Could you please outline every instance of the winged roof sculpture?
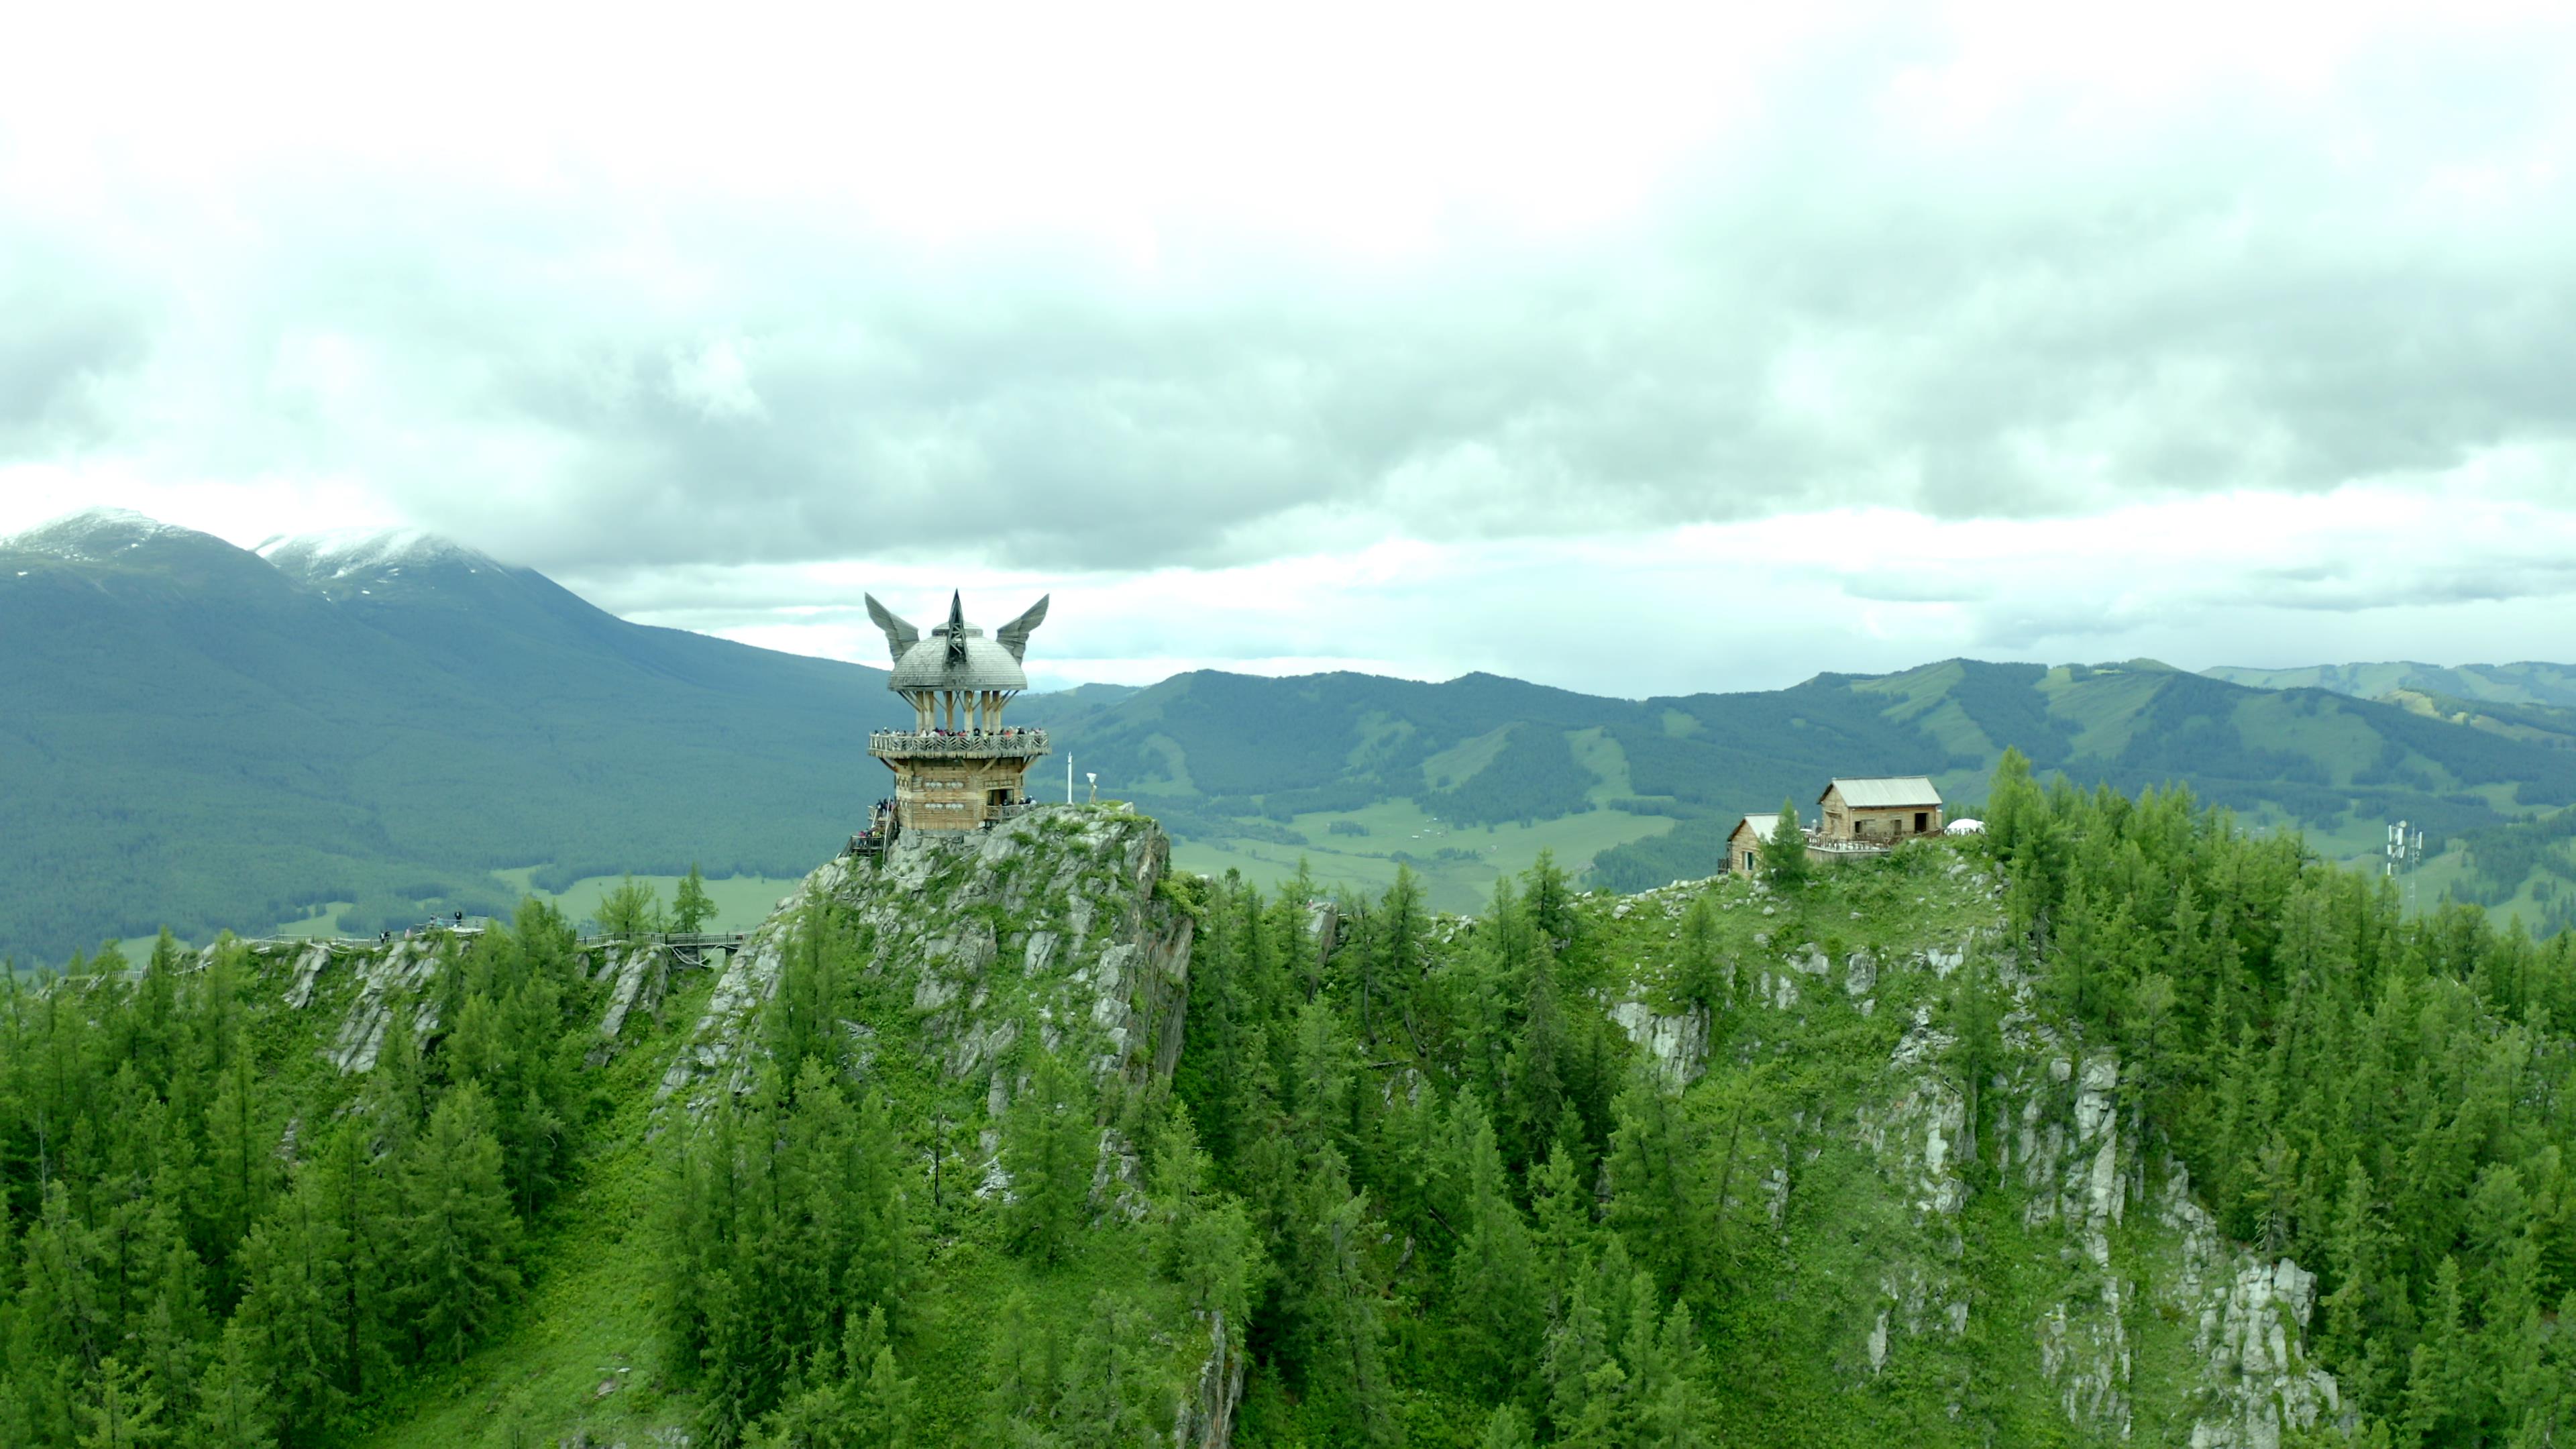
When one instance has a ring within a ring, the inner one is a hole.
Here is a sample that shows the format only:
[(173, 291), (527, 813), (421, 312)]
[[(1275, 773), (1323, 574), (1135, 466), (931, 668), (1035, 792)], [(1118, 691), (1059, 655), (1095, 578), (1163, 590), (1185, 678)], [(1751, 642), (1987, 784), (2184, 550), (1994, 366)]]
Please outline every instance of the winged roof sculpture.
[(864, 597), (871, 620), (884, 634), (895, 668), (888, 684), (891, 689), (1020, 690), (1027, 688), (1023, 665), (1029, 638), (1046, 617), (1051, 596), (1043, 597), (987, 640), (983, 630), (964, 621), (961, 595), (953, 593), (948, 620), (932, 629), (928, 640), (917, 626), (892, 612), (871, 594)]

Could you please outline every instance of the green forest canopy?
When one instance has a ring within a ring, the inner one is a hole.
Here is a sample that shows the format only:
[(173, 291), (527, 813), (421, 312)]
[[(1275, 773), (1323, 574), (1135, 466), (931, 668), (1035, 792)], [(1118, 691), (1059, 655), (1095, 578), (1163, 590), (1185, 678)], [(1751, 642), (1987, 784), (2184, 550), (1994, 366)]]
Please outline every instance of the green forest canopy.
[[(651, 1271), (669, 1381), (707, 1444), (1127, 1444), (1165, 1429), (1186, 1385), (1142, 1332), (1149, 1303), (1219, 1315), (1253, 1365), (1236, 1442), (1635, 1445), (2059, 1442), (2071, 1434), (2057, 1407), (1902, 1378), (1851, 1394), (1812, 1311), (1843, 1220), (1831, 1179), (1785, 1182), (1777, 1224), (1734, 1156), (1745, 1135), (1800, 1132), (1833, 1085), (1880, 1072), (1894, 1023), (1845, 1011), (1795, 1043), (1759, 1038), (1704, 897), (1647, 989), (1664, 1009), (1708, 1014), (1709, 1070), (1685, 1090), (1646, 1070), (1603, 1009), (1614, 920), (1544, 862), (1461, 931), (1428, 914), (1411, 879), (1346, 909), (1354, 929), (1319, 959), (1301, 889), (1268, 898), (1231, 880), (1172, 885), (1201, 919), (1187, 1042), (1169, 1091), (1113, 1092), (1026, 1044), (1032, 1087), (1001, 1125), (1014, 1202), (933, 1186), (945, 1132), (921, 1076), (836, 1028), (847, 1018), (899, 1039), (908, 1002), (867, 973), (864, 935), (821, 900), (807, 905), (764, 1035), (769, 1069), (752, 1096), (653, 1149)], [(650, 1077), (586, 1067), (580, 1050), (601, 988), (583, 979), (562, 919), (532, 904), (425, 988), (453, 1028), (415, 1042), (399, 1009), (376, 1072), (341, 1078), (231, 949), (192, 972), (169, 950), (141, 964), (96, 959), (0, 998), (0, 1442), (28, 1444), (328, 1445), (511, 1321), (544, 1260), (548, 1217), (621, 1144), (603, 1133)], [(2316, 862), (2290, 836), (2250, 837), (2183, 794), (2040, 789), (2016, 755), (1999, 774), (1984, 842), (1916, 848), (1777, 894), (1787, 932), (1899, 931), (1953, 849), (1988, 852), (2007, 880), (2008, 946), (2037, 967), (2037, 1011), (2122, 1055), (2126, 1113), (2179, 1162), (2229, 1233), (2321, 1275), (2313, 1342), (2372, 1444), (2550, 1444), (2576, 1430), (2575, 938), (2539, 945), (2460, 908), (2406, 921), (2381, 883)], [(1953, 1031), (1945, 1070), (1969, 1090), (1997, 1068), (2000, 960), (1921, 986)], [(906, 1291), (971, 1274), (1005, 1285), (971, 1354)], [(1104, 1121), (1139, 1145), (1144, 1192), (1128, 1215), (1093, 1216), (1089, 1164)], [(1990, 1144), (1968, 1146), (1971, 1238), (2013, 1232), (2015, 1188)]]

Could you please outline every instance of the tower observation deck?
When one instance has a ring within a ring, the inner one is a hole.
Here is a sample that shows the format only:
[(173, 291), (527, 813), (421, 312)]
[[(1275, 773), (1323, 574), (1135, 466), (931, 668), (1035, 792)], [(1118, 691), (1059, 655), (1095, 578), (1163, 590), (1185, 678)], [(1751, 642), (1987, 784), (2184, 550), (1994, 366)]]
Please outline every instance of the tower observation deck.
[(949, 620), (924, 634), (871, 596), (865, 598), (871, 618), (885, 634), (894, 666), (888, 685), (916, 711), (913, 729), (872, 731), (868, 750), (894, 774), (893, 823), (901, 830), (948, 832), (971, 830), (1008, 815), (1026, 803), (1022, 779), (1032, 763), (1049, 752), (1045, 731), (1008, 727), (1003, 720), (1008, 703), (1028, 686), (1022, 665), (1029, 636), (1045, 617), (1049, 600), (1044, 597), (990, 638), (962, 618), (962, 597), (953, 594)]

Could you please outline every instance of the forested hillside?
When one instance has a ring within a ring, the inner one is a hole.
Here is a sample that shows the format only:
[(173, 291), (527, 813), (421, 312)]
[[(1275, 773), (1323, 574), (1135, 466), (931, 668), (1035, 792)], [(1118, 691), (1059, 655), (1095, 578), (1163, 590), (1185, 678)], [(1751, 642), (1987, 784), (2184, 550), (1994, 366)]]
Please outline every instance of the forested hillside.
[(585, 962), (541, 907), (504, 933), (341, 964), (223, 949), (18, 988), (0, 1013), (0, 1159), (9, 1245), (0, 1331), (9, 1442), (446, 1446), (541, 1443), (888, 1444), (1594, 1445), (2095, 1443), (2549, 1445), (2576, 1431), (2576, 938), (2536, 945), (2463, 909), (2403, 920), (2389, 889), (2171, 794), (2040, 789), (2017, 754), (1999, 774), (1986, 840), (1912, 845), (1887, 859), (1617, 896), (1583, 892), (1547, 862), (1464, 918), (1427, 910), (1415, 880), (1320, 908), (1309, 893), (1163, 875), (1160, 834), (1119, 807), (1042, 811), (996, 834), (826, 869), (722, 971), (662, 975), (644, 951)]

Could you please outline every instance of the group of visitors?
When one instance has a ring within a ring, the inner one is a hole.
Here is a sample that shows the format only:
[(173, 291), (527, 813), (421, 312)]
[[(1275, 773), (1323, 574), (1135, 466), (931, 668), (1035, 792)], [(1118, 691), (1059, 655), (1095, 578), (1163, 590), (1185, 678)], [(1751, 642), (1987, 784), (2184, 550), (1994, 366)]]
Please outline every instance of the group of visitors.
[[(460, 910), (453, 913), (452, 921), (432, 918), (420, 929), (424, 932), (446, 929), (451, 930), (463, 930), (466, 915)], [(388, 929), (380, 931), (379, 945), (390, 944), (395, 938), (394, 932)], [(406, 927), (401, 933), (401, 939), (408, 941), (414, 938), (414, 930)]]

